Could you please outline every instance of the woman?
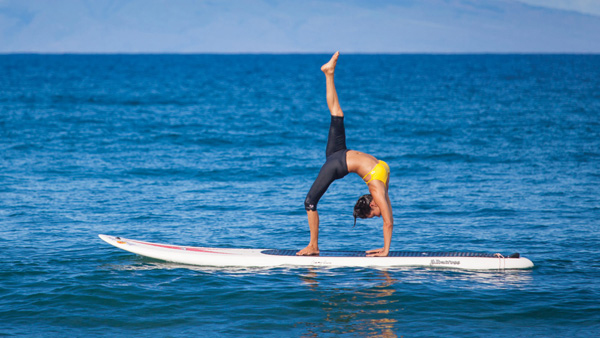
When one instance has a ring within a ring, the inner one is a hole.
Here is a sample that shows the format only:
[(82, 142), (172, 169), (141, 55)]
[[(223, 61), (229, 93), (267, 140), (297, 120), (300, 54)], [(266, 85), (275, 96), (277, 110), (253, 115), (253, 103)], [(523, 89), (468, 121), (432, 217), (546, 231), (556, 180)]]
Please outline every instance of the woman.
[(392, 209), (388, 193), (389, 179), (389, 168), (387, 164), (368, 154), (346, 148), (345, 139), (345, 131), (343, 119), (344, 115), (340, 106), (334, 83), (334, 73), (339, 53), (337, 51), (328, 62), (320, 68), (326, 76), (326, 94), (327, 102), (331, 115), (331, 121), (326, 152), (326, 162), (322, 167), (317, 178), (308, 193), (305, 202), (305, 208), (307, 212), (310, 231), (310, 241), (307, 247), (299, 251), (297, 255), (319, 255), (318, 241), (319, 219), (317, 208), (318, 202), (333, 181), (342, 178), (351, 172), (359, 175), (365, 181), (371, 194), (361, 196), (354, 207), (354, 218), (362, 218), (383, 217), (383, 230), (384, 244), (383, 248), (367, 251), (367, 256), (387, 256), (390, 250), (393, 226)]

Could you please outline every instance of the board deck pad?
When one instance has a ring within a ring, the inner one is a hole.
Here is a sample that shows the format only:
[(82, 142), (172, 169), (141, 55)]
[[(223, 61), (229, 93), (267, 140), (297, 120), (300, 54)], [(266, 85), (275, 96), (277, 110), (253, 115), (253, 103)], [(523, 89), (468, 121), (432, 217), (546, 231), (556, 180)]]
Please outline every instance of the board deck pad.
[[(490, 253), (466, 252), (450, 252), (406, 251), (390, 251), (387, 257), (491, 257), (498, 257), (494, 254)], [(317, 255), (312, 255), (316, 257), (366, 257), (367, 255), (365, 251), (339, 251), (323, 250)], [(290, 250), (268, 249), (260, 252), (267, 255), (288, 256), (296, 256), (297, 250)]]

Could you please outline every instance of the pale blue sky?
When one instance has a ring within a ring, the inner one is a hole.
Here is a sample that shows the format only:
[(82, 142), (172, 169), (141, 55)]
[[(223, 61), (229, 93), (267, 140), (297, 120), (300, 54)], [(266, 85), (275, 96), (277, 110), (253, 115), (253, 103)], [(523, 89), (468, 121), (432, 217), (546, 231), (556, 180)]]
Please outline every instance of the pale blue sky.
[(472, 53), (487, 52), (510, 53), (600, 53), (600, 0), (332, 0), (55, 0), (0, 0), (0, 53), (29, 52), (70, 53), (314, 53), (341, 50), (347, 53)]

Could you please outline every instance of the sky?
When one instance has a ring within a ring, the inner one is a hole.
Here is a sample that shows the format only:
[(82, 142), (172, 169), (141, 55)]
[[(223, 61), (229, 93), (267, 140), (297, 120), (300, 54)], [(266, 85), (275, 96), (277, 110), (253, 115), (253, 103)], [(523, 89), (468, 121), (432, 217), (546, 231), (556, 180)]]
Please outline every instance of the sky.
[(0, 53), (328, 53), (337, 49), (347, 53), (600, 53), (600, 0), (0, 0)]

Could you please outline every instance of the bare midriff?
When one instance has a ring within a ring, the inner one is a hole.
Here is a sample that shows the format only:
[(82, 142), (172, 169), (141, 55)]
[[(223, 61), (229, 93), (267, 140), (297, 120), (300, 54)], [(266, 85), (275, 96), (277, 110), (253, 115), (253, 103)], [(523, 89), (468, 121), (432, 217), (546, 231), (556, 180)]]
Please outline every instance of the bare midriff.
[(379, 162), (378, 159), (371, 155), (361, 152), (353, 150), (349, 150), (346, 154), (346, 160), (349, 172), (355, 173), (362, 177), (368, 174), (375, 165)]

